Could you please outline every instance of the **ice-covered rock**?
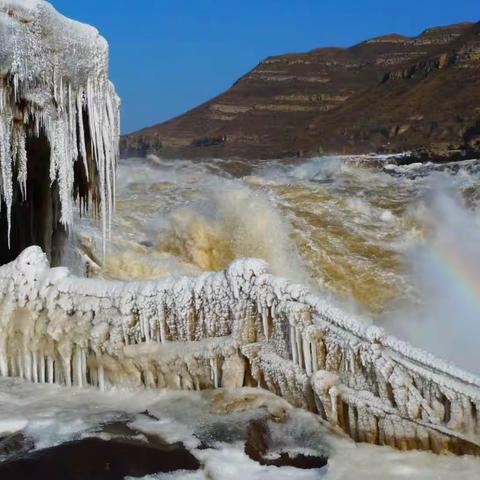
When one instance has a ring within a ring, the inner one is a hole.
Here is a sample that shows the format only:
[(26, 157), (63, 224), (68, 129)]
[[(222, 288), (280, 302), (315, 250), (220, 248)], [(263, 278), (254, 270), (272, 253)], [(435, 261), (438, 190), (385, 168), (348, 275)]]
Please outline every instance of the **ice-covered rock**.
[(75, 277), (65, 268), (50, 268), (45, 255), (39, 247), (29, 247), (13, 262), (0, 268), (0, 375), (17, 376), (34, 382), (82, 386), (91, 385), (106, 389), (119, 386), (195, 390), (223, 387), (257, 386), (270, 390), (294, 405), (317, 413), (330, 423), (343, 429), (356, 440), (393, 446), (480, 454), (480, 379), (458, 369), (389, 336), (380, 328), (363, 324), (310, 293), (307, 288), (273, 276), (264, 262), (251, 259), (237, 260), (224, 272), (205, 273), (199, 276), (128, 282), (95, 280)]
[[(15, 204), (21, 205), (27, 197), (31, 204), (38, 195), (39, 182), (47, 183), (54, 193), (50, 214), (57, 218), (50, 219), (34, 218), (38, 226), (43, 223), (58, 224), (67, 229), (72, 225), (75, 198), (83, 209), (92, 203), (101, 209), (104, 233), (108, 234), (109, 220), (113, 210), (115, 166), (118, 152), (119, 118), (119, 100), (108, 77), (108, 45), (95, 28), (73, 21), (59, 14), (48, 2), (41, 0), (0, 0), (0, 142), (1, 198), (5, 205), (7, 229), (5, 233), (10, 248), (13, 223), (20, 222), (21, 211), (11, 214)], [(31, 237), (31, 243), (41, 243), (48, 251), (48, 241)], [(19, 247), (19, 235), (14, 235), (15, 249)]]

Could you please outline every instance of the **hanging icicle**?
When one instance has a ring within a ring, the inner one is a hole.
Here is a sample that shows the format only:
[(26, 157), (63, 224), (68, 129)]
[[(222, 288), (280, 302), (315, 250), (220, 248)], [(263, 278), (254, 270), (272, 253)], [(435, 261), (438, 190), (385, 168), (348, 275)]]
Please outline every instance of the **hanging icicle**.
[(10, 237), (14, 182), (18, 182), (23, 199), (27, 196), (28, 163), (37, 159), (27, 159), (26, 140), (45, 136), (50, 146), (50, 182), (58, 185), (60, 208), (60, 221), (67, 230), (72, 226), (74, 215), (74, 202), (75, 162), (82, 162), (88, 190), (80, 192), (85, 198), (77, 199), (81, 205), (94, 204), (96, 210), (101, 212), (105, 246), (110, 233), (111, 217), (114, 206), (115, 171), (118, 154), (119, 122), (119, 100), (108, 77), (108, 45), (95, 28), (64, 18), (46, 1), (34, 0), (27, 3), (10, 0), (0, 0), (0, 164), (1, 178), (0, 199), (5, 206)]

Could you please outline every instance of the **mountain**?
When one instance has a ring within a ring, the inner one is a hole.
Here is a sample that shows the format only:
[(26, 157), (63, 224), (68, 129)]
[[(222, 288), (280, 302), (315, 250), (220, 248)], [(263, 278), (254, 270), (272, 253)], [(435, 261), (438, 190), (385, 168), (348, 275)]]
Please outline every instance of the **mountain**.
[(480, 23), (462, 23), (428, 29), (415, 38), (392, 34), (371, 39), (349, 48), (323, 48), (304, 53), (287, 54), (268, 58), (240, 79), (226, 92), (174, 119), (123, 137), (121, 143), (123, 156), (154, 154), (192, 158), (210, 157), (260, 159), (313, 155), (319, 153), (337, 153), (396, 152), (424, 148), (431, 152), (480, 147)]

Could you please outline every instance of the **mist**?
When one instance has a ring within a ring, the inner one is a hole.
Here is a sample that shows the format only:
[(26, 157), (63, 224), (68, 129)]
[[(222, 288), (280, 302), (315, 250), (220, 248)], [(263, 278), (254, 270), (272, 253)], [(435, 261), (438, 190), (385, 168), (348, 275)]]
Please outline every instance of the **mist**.
[(435, 188), (427, 201), (418, 205), (416, 215), (421, 217), (426, 226), (426, 236), (407, 250), (407, 262), (412, 275), (414, 291), (412, 304), (404, 307), (386, 322), (388, 330), (392, 333), (459, 366), (475, 373), (480, 373), (480, 352), (479, 348), (480, 328), (480, 230), (478, 212), (466, 206), (465, 200), (449, 188)]

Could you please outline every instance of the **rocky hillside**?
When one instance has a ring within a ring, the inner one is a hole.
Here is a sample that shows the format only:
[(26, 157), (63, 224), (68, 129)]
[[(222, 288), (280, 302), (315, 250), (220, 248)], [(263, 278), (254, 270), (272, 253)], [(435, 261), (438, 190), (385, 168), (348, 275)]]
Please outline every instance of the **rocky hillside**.
[(122, 140), (123, 155), (144, 155), (150, 152), (165, 156), (243, 158), (274, 158), (311, 155), (321, 152), (338, 153), (391, 152), (427, 148), (431, 151), (442, 151), (480, 146), (480, 23), (463, 23), (444, 27), (431, 28), (414, 38), (393, 34), (371, 39), (350, 48), (322, 48), (306, 53), (290, 54), (267, 58), (233, 85), (228, 91), (182, 115), (166, 122), (126, 136)]

